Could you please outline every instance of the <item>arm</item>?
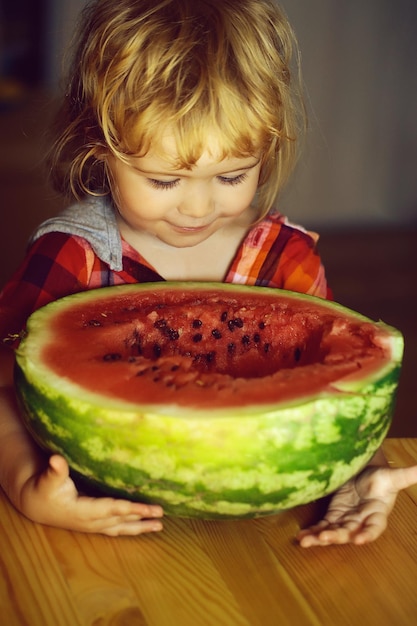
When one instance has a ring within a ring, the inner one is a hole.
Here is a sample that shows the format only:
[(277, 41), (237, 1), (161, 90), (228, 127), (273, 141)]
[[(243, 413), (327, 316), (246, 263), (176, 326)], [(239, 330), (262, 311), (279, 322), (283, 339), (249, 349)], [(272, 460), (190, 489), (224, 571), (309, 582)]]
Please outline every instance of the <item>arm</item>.
[[(39, 240), (31, 247), (22, 265), (0, 295), (0, 483), (15, 508), (33, 521), (73, 530), (102, 533), (110, 535), (143, 533), (161, 529), (162, 509), (158, 506), (152, 506), (110, 498), (91, 498), (80, 495), (69, 475), (68, 464), (62, 456), (53, 455), (49, 458), (35, 443), (21, 420), (14, 393), (13, 378), (14, 356), (12, 349), (4, 348), (1, 341), (20, 332), (30, 312), (56, 298), (88, 288), (88, 277), (84, 247), (78, 244), (76, 238), (60, 233), (50, 233)], [(45, 274), (45, 267), (49, 268)]]
[(62, 456), (54, 455), (49, 459), (33, 441), (20, 418), (15, 398), (12, 377), (14, 356), (2, 347), (0, 355), (0, 483), (10, 500), (17, 509), (31, 520), (41, 523), (77, 531), (101, 533), (109, 535), (133, 535), (161, 530), (162, 509), (158, 506), (153, 506), (110, 498), (91, 498), (79, 494), (69, 474), (68, 464)]
[(349, 481), (334, 494), (330, 502), (329, 507), (323, 519), (309, 528), (301, 530), (297, 535), (297, 539), (302, 547), (321, 546), (350, 543), (361, 545), (377, 539), (386, 529), (388, 518), (394, 506), (397, 495), (399, 491), (417, 483), (417, 466), (402, 468), (390, 469), (381, 449), (380, 449), (365, 469), (357, 476)]
[[(301, 530), (296, 537), (302, 547), (321, 546), (350, 543), (359, 545), (376, 540), (384, 531), (387, 525), (389, 516), (394, 506), (399, 491), (417, 483), (417, 466), (406, 468), (390, 469), (381, 449), (375, 455), (366, 468), (340, 488), (332, 497), (327, 511), (323, 519), (309, 528)], [(319, 261), (315, 247), (309, 250), (303, 249), (294, 237), (289, 243), (288, 247), (290, 262), (286, 263), (287, 271), (286, 288), (332, 299), (332, 293), (327, 286), (323, 267)], [(308, 282), (312, 277), (314, 282)]]

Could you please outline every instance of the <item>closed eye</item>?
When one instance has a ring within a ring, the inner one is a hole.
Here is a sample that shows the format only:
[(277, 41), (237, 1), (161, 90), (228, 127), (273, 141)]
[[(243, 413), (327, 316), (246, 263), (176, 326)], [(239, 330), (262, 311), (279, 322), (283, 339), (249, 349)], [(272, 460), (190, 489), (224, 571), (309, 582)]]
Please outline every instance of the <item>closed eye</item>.
[[(160, 179), (146, 178), (149, 184), (156, 189), (165, 190), (169, 190), (174, 188), (180, 183), (181, 179), (179, 178), (170, 181), (158, 180)], [(239, 175), (231, 177), (225, 176), (217, 176), (217, 180), (222, 184), (232, 186), (237, 185), (243, 182), (247, 177), (249, 173), (245, 172)]]
[(231, 185), (231, 186), (240, 184), (241, 183), (246, 179), (248, 175), (247, 172), (245, 172), (237, 176), (232, 177), (220, 176), (217, 177), (220, 183), (226, 185)]
[(178, 185), (180, 181), (180, 179), (176, 179), (171, 181), (165, 181), (156, 179), (148, 178), (147, 180), (151, 186), (157, 189), (166, 190), (172, 189)]

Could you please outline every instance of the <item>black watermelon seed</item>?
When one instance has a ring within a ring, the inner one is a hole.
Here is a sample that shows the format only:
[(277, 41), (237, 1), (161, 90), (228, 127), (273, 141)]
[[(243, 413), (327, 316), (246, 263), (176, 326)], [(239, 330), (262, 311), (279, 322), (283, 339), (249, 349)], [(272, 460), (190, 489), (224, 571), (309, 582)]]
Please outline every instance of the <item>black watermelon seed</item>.
[(265, 343), (264, 345), (264, 349), (263, 347), (265, 353), (267, 353), (268, 352), (270, 348), (270, 344), (269, 343)]
[(122, 355), (119, 353), (107, 353), (107, 354), (103, 356), (103, 360), (109, 362), (114, 362), (122, 359)]
[(203, 337), (204, 336), (200, 333), (196, 333), (192, 338), (193, 342), (197, 343), (201, 341)]
[(227, 347), (227, 349), (229, 354), (233, 354), (235, 352), (236, 346), (234, 343), (229, 343)]
[(228, 315), (227, 311), (224, 311), (221, 315), (221, 322), (225, 322), (227, 319)]
[(99, 320), (93, 319), (94, 320), (89, 320), (86, 325), (94, 327), (98, 327), (102, 326), (102, 324)]
[(294, 358), (297, 363), (300, 360), (302, 353), (300, 348), (298, 347), (296, 347), (294, 351)]
[(222, 337), (222, 336), (221, 332), (217, 329), (213, 329), (212, 332), (213, 337), (216, 339), (221, 339)]
[(212, 351), (206, 354), (206, 360), (208, 363), (212, 362), (215, 358), (216, 353), (213, 351)]
[(171, 371), (173, 372), (178, 370), (179, 369), (179, 365), (174, 365), (171, 367)]
[(178, 331), (174, 329), (169, 329), (168, 334), (169, 338), (172, 340), (178, 340), (180, 336)]
[(161, 356), (162, 350), (161, 346), (159, 344), (155, 343), (153, 346), (153, 352), (155, 357), (158, 358)]
[(234, 318), (233, 322), (236, 327), (241, 328), (243, 327), (243, 320), (240, 318)]
[[(235, 328), (241, 328), (241, 325), (240, 327), (238, 322), (238, 324), (236, 324), (236, 320), (229, 320), (227, 323), (229, 330), (233, 332)], [(243, 324), (242, 325), (243, 327)]]
[(200, 328), (202, 325), (202, 321), (199, 319), (194, 319), (192, 323), (193, 328)]
[(255, 333), (253, 337), (253, 339), (255, 343), (259, 343), (261, 339), (260, 335), (258, 334), (260, 333)]
[(159, 329), (163, 329), (166, 327), (167, 323), (165, 319), (159, 319), (154, 322), (154, 327)]
[(259, 322), (258, 326), (261, 330), (265, 329), (265, 322), (261, 321), (262, 322)]
[(242, 338), (242, 344), (247, 345), (250, 343), (250, 339), (249, 335), (244, 335)]

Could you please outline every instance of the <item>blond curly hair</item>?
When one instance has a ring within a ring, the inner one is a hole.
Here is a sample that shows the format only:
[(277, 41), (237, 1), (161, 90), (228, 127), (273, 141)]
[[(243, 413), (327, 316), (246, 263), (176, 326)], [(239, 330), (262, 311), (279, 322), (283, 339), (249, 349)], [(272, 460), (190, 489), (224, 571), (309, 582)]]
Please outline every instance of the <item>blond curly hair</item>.
[(82, 14), (67, 87), (55, 126), (56, 137), (49, 155), (50, 174), (55, 187), (65, 194), (79, 199), (87, 194), (99, 195), (111, 192), (104, 157), (110, 153), (126, 161), (132, 156), (141, 156), (161, 145), (161, 137), (169, 130), (176, 140), (179, 168), (191, 168), (202, 155), (208, 135), (215, 135), (223, 157), (244, 157), (261, 153), (262, 165), (257, 201), (260, 217), (267, 213), (294, 167), (305, 119), (300, 87), (297, 42), (287, 18), (272, 0), (110, 0), (95, 0), (86, 7)]

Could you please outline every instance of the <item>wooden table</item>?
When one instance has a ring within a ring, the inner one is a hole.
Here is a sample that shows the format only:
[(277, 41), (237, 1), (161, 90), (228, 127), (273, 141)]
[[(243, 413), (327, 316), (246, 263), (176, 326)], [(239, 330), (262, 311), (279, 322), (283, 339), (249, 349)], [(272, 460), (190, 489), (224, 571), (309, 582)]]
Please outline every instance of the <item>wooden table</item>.
[[(111, 538), (75, 533), (34, 524), (16, 512), (2, 493), (0, 497), (0, 623), (5, 626), (298, 626), (310, 625), (400, 626), (417, 624), (417, 485), (400, 494), (387, 531), (377, 542), (362, 547), (348, 546), (302, 549), (293, 540), (297, 529), (316, 519), (323, 504), (319, 502), (277, 515), (256, 520), (210, 522), (174, 519), (166, 519), (163, 533), (131, 538)], [(393, 465), (408, 465), (417, 462), (417, 439), (390, 439), (385, 442), (385, 452)]]

